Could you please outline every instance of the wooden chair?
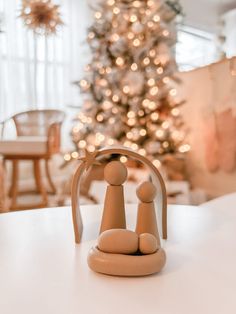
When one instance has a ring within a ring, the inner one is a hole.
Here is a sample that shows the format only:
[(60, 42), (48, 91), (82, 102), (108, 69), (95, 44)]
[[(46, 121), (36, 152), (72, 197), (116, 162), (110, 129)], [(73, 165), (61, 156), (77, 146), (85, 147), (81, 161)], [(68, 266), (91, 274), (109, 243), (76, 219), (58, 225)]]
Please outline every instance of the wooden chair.
[(0, 157), (0, 213), (5, 212), (8, 210), (8, 204), (6, 192), (6, 188), (5, 173), (3, 166), (2, 160)]
[[(51, 177), (49, 169), (49, 161), (53, 154), (60, 152), (60, 132), (62, 123), (65, 117), (65, 113), (60, 110), (49, 110), (34, 110), (18, 113), (6, 121), (13, 120), (15, 125), (17, 137), (13, 140), (6, 140), (2, 139), (0, 142), (0, 153), (3, 157), (4, 163), (9, 160), (12, 162), (12, 178), (10, 191), (9, 193), (11, 197), (11, 209), (24, 209), (36, 207), (45, 207), (48, 203), (47, 192), (43, 184), (40, 165), (42, 158), (45, 162), (45, 169), (49, 185), (53, 193), (55, 193), (56, 189)], [(19, 173), (19, 160), (32, 160), (33, 163), (34, 175), (37, 191), (42, 195), (42, 202), (38, 204), (32, 204), (24, 206), (17, 205)]]

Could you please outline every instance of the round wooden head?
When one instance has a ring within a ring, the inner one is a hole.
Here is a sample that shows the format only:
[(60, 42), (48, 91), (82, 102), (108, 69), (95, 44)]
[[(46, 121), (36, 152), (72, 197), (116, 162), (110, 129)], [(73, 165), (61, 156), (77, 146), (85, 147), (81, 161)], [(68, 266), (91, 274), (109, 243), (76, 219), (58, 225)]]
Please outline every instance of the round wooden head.
[(127, 169), (124, 164), (119, 161), (112, 161), (105, 166), (104, 173), (104, 179), (111, 185), (117, 186), (121, 185), (126, 181), (127, 177)]
[(156, 188), (154, 184), (151, 182), (148, 181), (141, 183), (138, 187), (136, 191), (137, 196), (141, 202), (147, 203), (152, 202), (155, 198), (157, 191), (156, 193)]

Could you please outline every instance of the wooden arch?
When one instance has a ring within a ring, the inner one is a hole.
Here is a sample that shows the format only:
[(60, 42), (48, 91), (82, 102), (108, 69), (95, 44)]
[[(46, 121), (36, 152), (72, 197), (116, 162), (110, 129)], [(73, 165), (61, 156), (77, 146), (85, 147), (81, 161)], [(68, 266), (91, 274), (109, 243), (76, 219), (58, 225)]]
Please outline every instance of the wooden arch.
[(165, 185), (162, 177), (160, 173), (150, 160), (143, 156), (129, 149), (122, 147), (112, 147), (106, 148), (106, 147), (94, 153), (90, 153), (90, 163), (88, 166), (86, 158), (82, 158), (83, 162), (79, 165), (74, 175), (72, 183), (72, 194), (71, 198), (72, 202), (72, 212), (75, 240), (76, 243), (80, 243), (81, 238), (83, 229), (83, 226), (81, 214), (79, 200), (80, 184), (81, 178), (85, 170), (92, 164), (91, 155), (95, 162), (99, 158), (108, 155), (114, 154), (118, 154), (126, 156), (137, 160), (142, 163), (146, 166), (151, 170), (153, 182), (157, 188), (157, 204), (158, 208), (161, 208), (162, 218), (162, 235), (163, 239), (167, 239), (167, 197)]

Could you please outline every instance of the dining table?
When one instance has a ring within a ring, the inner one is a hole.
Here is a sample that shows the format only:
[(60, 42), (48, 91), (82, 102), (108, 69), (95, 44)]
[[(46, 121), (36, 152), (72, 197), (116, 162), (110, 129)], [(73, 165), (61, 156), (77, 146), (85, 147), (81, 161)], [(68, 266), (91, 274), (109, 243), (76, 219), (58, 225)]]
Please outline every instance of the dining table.
[[(103, 205), (87, 205), (81, 206), (81, 210), (83, 222), (83, 233), (81, 243), (77, 245), (74, 240), (71, 206), (21, 211), (0, 214), (0, 314), (116, 314), (120, 313), (151, 314), (236, 314), (236, 210), (233, 205), (228, 207), (226, 203), (220, 207), (168, 205), (168, 239), (161, 242), (167, 257), (166, 265), (160, 273), (143, 277), (118, 277), (105, 275), (93, 272), (88, 266), (87, 258), (90, 248), (95, 245), (98, 237)], [(137, 210), (137, 205), (130, 204), (126, 206), (127, 229), (135, 230)]]

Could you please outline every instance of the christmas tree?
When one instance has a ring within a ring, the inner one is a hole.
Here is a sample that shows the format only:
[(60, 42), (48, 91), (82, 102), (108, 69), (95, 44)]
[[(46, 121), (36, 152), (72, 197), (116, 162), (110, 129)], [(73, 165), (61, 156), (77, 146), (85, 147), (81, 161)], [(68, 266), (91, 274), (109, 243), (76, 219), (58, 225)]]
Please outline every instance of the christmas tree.
[[(121, 144), (149, 157), (156, 165), (167, 154), (174, 154), (183, 153), (189, 150), (189, 146), (183, 142), (185, 134), (179, 108), (182, 103), (176, 100), (176, 78), (174, 74), (176, 70), (173, 47), (176, 41), (175, 22), (176, 17), (181, 13), (181, 8), (177, 0), (162, 1), (158, 0), (107, 0), (100, 3), (94, 10), (95, 21), (88, 31), (88, 40), (92, 53), (92, 60), (85, 68), (86, 73), (84, 78), (77, 82), (84, 96), (83, 107), (76, 119), (76, 123), (72, 131), (72, 138), (77, 150), (70, 155), (77, 158), (78, 150), (86, 148), (89, 152), (106, 145)], [(67, 159), (72, 158), (67, 155)]]

